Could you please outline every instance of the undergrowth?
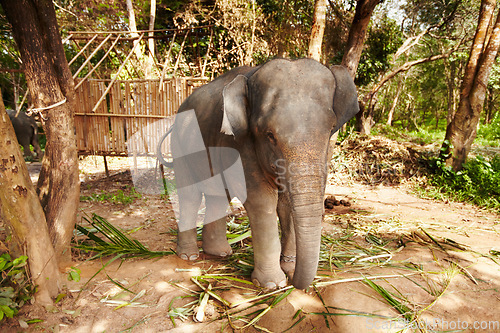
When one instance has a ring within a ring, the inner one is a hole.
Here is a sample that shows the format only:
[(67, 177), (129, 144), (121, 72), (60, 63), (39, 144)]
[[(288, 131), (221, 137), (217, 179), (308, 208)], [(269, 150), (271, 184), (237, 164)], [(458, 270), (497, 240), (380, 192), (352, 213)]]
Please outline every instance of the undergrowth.
[[(439, 154), (438, 146), (442, 138), (432, 144), (424, 147), (414, 144), (418, 143), (423, 144), (431, 141), (432, 135), (425, 139), (425, 131), (421, 131), (421, 141), (411, 133), (401, 133), (395, 128), (378, 126), (376, 130), (384, 132), (384, 136), (371, 136), (351, 135), (345, 138), (341, 145), (342, 151), (332, 159), (331, 178), (332, 183), (345, 182), (345, 180), (361, 182), (368, 185), (399, 185), (412, 180), (416, 181), (410, 183), (422, 197), (427, 198), (471, 203), (480, 207), (500, 211), (500, 155), (491, 147), (477, 148), (470, 156), (462, 170), (456, 172), (445, 163), (444, 147)], [(495, 131), (490, 129), (488, 139), (497, 138)], [(489, 149), (493, 150), (493, 154), (489, 153)], [(486, 156), (482, 156), (484, 150)]]
[(19, 310), (25, 303), (31, 299), (35, 291), (35, 288), (31, 282), (26, 271), (27, 261), (27, 257), (23, 256), (13, 259), (11, 257), (8, 253), (5, 253), (0, 256), (0, 323), (6, 318), (11, 318), (17, 314)]
[(493, 146), (497, 147), (500, 146), (500, 115), (497, 115), (491, 122), (490, 124), (482, 125), (479, 126), (477, 137), (475, 141), (479, 144), (485, 146)]
[(143, 196), (138, 192), (134, 188), (133, 186), (127, 194), (122, 190), (118, 190), (114, 192), (109, 192), (101, 191), (101, 193), (93, 193), (87, 196), (84, 195), (80, 196), (80, 201), (87, 201), (102, 202), (106, 201), (115, 204), (122, 204), (124, 205), (129, 204), (136, 200), (141, 198)]
[(497, 211), (500, 211), (500, 156), (496, 155), (491, 158), (486, 158), (482, 156), (477, 156), (469, 159), (464, 165), (462, 170), (456, 172), (449, 166), (445, 164), (444, 157), (440, 156), (429, 160), (430, 171), (429, 182), (434, 188), (426, 189), (426, 195), (432, 197), (442, 199), (443, 196), (455, 201), (466, 202)]

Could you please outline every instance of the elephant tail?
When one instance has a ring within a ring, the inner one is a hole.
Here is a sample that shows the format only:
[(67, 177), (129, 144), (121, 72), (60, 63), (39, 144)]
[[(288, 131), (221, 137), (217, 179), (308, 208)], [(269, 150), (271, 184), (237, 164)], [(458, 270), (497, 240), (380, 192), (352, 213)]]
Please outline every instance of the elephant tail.
[(163, 165), (169, 168), (173, 168), (173, 162), (167, 162), (164, 158), (162, 152), (162, 148), (161, 150), (162, 145), (165, 140), (171, 133), (173, 129), (173, 124), (166, 133), (161, 137), (157, 146), (157, 151), (156, 153), (158, 161)]

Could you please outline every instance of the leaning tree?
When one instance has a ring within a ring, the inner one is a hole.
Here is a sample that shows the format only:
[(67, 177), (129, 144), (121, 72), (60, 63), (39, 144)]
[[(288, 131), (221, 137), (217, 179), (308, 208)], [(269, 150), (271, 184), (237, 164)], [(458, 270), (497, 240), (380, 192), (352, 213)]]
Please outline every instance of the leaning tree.
[[(70, 242), (76, 220), (79, 197), (78, 161), (73, 117), (75, 101), (74, 84), (65, 55), (57, 24), (55, 10), (51, 0), (0, 0), (1, 5), (8, 20), (21, 57), (23, 68), (33, 104), (33, 110), (39, 112), (47, 139), (47, 144), (37, 187), (38, 200), (34, 199), (29, 190), (11, 191), (11, 195), (1, 202), (1, 208), (4, 221), (10, 224), (15, 234), (21, 229), (14, 227), (15, 220), (21, 223), (24, 230), (36, 230), (40, 222), (46, 222), (52, 245), (53, 256), (50, 248), (39, 249), (46, 257), (57, 261), (59, 268), (63, 268), (71, 261)], [(57, 273), (51, 272), (52, 278), (48, 279), (49, 285), (44, 284), (39, 287), (39, 294), (53, 296), (57, 295), (57, 288), (53, 288), (58, 278)], [(33, 272), (33, 267), (38, 267), (40, 263), (36, 262), (40, 256), (31, 255), (29, 259), (32, 276), (39, 273)], [(30, 248), (30, 242), (39, 242), (35, 239), (17, 237)], [(21, 189), (30, 187), (20, 183), (11, 185), (11, 187)], [(7, 145), (9, 140), (4, 129), (2, 141)], [(17, 158), (17, 166), (9, 164), (9, 167), (22, 169)], [(25, 218), (19, 215), (24, 210), (29, 217)], [(15, 209), (8, 210), (8, 205), (14, 206)], [(43, 231), (39, 234), (43, 239)], [(9, 210), (12, 215), (6, 215)], [(44, 214), (40, 215), (41, 208)], [(48, 289), (41, 290), (44, 286)]]
[(447, 165), (451, 166), (455, 171), (462, 169), (477, 133), (477, 127), (484, 104), (489, 76), (500, 46), (500, 16), (497, 12), (496, 22), (494, 19), (494, 14), (496, 7), (496, 0), (482, 0), (479, 15), (478, 24), (462, 82), (460, 94), (460, 101), (456, 112), (448, 126), (446, 132), (445, 139), (442, 151)]

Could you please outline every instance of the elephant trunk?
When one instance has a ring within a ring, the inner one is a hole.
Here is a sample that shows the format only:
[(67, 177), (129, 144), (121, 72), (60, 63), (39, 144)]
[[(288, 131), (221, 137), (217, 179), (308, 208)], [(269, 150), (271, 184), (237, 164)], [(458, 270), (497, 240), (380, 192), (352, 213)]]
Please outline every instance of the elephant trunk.
[(305, 289), (309, 287), (316, 275), (318, 265), (321, 237), (321, 225), (323, 214), (323, 201), (325, 182), (325, 176), (316, 174), (301, 177), (299, 185), (294, 187), (290, 193), (290, 201), (292, 209), (292, 216), (296, 239), (296, 264), (293, 279), (293, 285), (299, 289)]

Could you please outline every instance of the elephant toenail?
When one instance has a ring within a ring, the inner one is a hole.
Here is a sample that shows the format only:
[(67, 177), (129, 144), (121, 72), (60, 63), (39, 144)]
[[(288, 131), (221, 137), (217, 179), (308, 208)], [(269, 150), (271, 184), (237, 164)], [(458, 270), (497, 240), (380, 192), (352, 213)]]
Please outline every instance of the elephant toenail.
[(188, 256), (185, 254), (180, 254), (179, 257), (184, 260), (188, 260)]
[(282, 288), (285, 287), (286, 287), (287, 283), (287, 282), (288, 281), (285, 280), (281, 281), (279, 284), (278, 282), (278, 287)]
[(277, 286), (276, 285), (274, 282), (269, 282), (265, 284), (264, 288), (267, 289), (271, 290), (276, 289)]
[(260, 287), (260, 282), (256, 279), (252, 279), (252, 281), (254, 284), (255, 285), (258, 287)]
[(189, 260), (193, 261), (197, 259), (198, 257), (198, 255), (196, 254), (194, 254), (190, 256), (189, 259)]

